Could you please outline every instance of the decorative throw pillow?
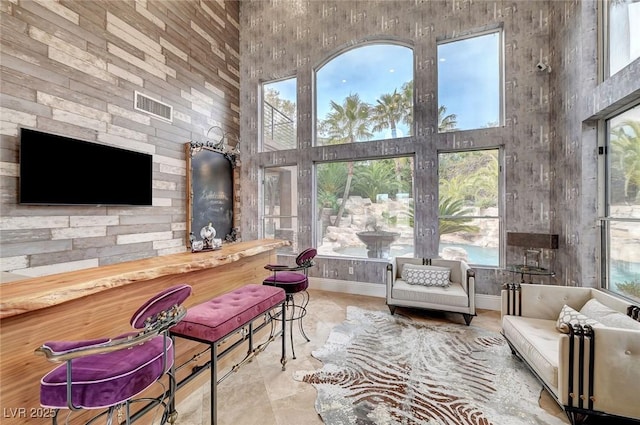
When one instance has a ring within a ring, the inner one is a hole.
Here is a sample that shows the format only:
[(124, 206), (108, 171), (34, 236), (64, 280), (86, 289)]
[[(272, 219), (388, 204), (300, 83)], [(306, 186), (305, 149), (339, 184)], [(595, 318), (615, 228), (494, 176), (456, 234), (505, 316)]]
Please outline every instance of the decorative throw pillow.
[(640, 330), (640, 322), (636, 321), (625, 314), (615, 310), (601, 303), (597, 299), (592, 298), (581, 308), (580, 313), (599, 321), (601, 323), (606, 326), (618, 328), (633, 329)]
[(446, 267), (442, 267), (422, 265), (406, 264), (403, 267), (401, 275), (402, 279), (408, 284), (414, 285), (431, 286), (448, 287), (450, 284), (450, 269)]
[(569, 333), (570, 330), (569, 326), (578, 325), (582, 326), (587, 325), (593, 326), (599, 324), (599, 322), (584, 315), (567, 305), (564, 305), (557, 320), (556, 327), (560, 332), (565, 333)]

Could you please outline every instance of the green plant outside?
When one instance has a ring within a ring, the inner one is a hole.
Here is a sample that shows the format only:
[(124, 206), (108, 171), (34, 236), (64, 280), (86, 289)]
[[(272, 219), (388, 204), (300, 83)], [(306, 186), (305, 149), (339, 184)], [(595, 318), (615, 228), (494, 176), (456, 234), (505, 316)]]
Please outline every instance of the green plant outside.
[(618, 291), (631, 297), (635, 299), (640, 300), (640, 281), (626, 281), (621, 283), (617, 283), (616, 286)]
[(352, 195), (360, 196), (371, 199), (372, 202), (376, 202), (376, 198), (377, 194), (388, 194), (393, 198), (403, 185), (396, 179), (396, 168), (393, 160), (386, 159), (384, 160), (376, 160), (357, 163), (354, 167), (354, 176), (352, 188)]
[[(620, 201), (627, 203), (634, 204), (640, 202), (640, 121), (627, 120), (617, 125), (611, 129), (612, 163), (611, 162), (613, 193), (614, 197), (613, 202)], [(622, 193), (623, 199), (616, 199), (616, 180), (622, 181)]]

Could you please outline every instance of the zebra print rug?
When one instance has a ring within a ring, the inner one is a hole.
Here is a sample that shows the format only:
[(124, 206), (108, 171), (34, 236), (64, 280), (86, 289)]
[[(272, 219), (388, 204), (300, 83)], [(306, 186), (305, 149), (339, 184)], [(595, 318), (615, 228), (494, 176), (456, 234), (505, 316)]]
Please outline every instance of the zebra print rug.
[(316, 371), (299, 371), (294, 374), (294, 379), (312, 384), (318, 391), (316, 409), (325, 424), (390, 425), (402, 424), (441, 425), (560, 425), (565, 422), (541, 409), (538, 404), (541, 386), (521, 362), (515, 358), (501, 335), (477, 327), (451, 324), (422, 324), (381, 311), (370, 311), (350, 306), (347, 310), (347, 320), (333, 329), (325, 345), (311, 354), (323, 362), (323, 367)]

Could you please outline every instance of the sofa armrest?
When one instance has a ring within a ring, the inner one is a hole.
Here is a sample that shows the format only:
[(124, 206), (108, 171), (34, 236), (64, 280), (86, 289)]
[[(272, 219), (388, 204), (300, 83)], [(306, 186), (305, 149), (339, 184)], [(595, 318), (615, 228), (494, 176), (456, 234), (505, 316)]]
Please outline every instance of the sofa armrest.
[[(465, 263), (460, 263), (464, 270), (466, 268), (464, 276), (466, 276), (466, 290), (469, 297), (469, 305), (471, 314), (475, 314), (475, 273), (475, 269), (471, 268)], [(463, 283), (463, 287), (465, 286)]]
[(562, 334), (559, 340), (558, 391), (559, 402), (563, 405), (578, 408), (584, 408), (620, 416), (640, 419), (640, 404), (637, 397), (640, 392), (640, 331), (634, 330), (597, 326), (592, 329), (592, 336), (583, 338), (579, 335)]
[(463, 276), (463, 281), (461, 282), (463, 287), (467, 293), (472, 295), (475, 294), (475, 269), (471, 268), (466, 262), (460, 262), (461, 275)]
[(512, 315), (549, 320), (557, 320), (559, 314), (562, 308), (566, 304), (578, 311), (591, 297), (592, 289), (584, 287), (571, 287), (550, 285), (510, 283), (505, 285), (501, 293), (501, 312), (502, 316), (507, 314)]
[(396, 262), (392, 260), (387, 264), (386, 271), (386, 290), (387, 299), (388, 301), (391, 297), (391, 293), (393, 285), (395, 280), (396, 272)]

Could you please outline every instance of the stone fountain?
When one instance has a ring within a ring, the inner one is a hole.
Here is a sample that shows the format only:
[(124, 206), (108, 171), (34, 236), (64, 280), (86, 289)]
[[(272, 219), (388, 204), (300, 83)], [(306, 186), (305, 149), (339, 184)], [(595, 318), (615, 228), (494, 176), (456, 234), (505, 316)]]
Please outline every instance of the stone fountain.
[(359, 239), (366, 244), (368, 258), (375, 258), (388, 259), (390, 255), (390, 246), (400, 235), (400, 233), (380, 230), (364, 230), (366, 231), (357, 232), (356, 234)]

